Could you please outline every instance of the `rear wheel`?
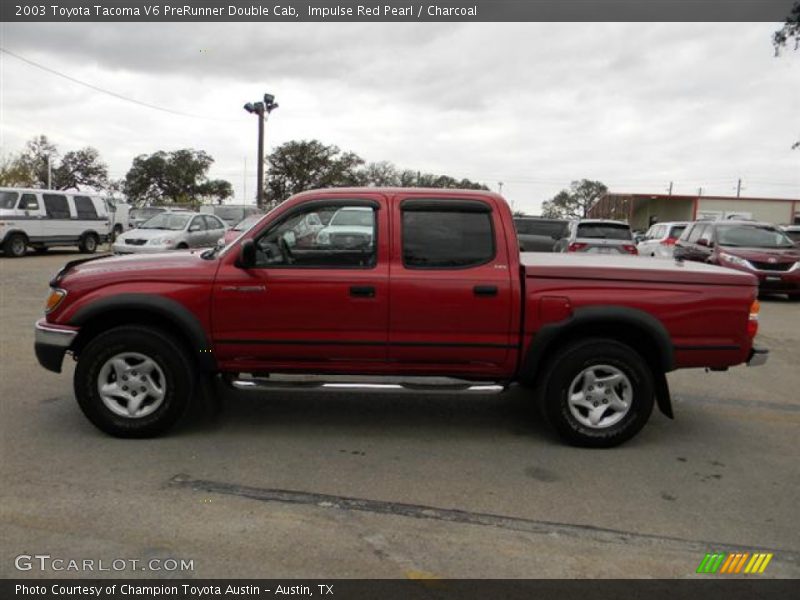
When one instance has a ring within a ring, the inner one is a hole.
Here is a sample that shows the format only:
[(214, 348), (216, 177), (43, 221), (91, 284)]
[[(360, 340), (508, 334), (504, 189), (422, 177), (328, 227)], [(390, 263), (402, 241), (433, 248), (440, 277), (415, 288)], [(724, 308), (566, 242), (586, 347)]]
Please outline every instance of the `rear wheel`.
[(637, 434), (648, 420), (653, 408), (654, 400), (653, 376), (647, 363), (638, 353), (628, 346), (610, 339), (595, 338), (570, 343), (559, 351), (551, 361), (545, 375), (543, 405), (546, 418), (561, 438), (574, 445), (589, 447), (611, 447), (622, 443)]
[(98, 238), (96, 234), (92, 233), (88, 233), (83, 236), (79, 245), (80, 251), (84, 253), (92, 254), (96, 252), (98, 245)]
[(180, 242), (176, 247), (176, 249), (187, 249), (190, 247), (184, 242)]
[(196, 370), (183, 347), (170, 336), (160, 330), (144, 327), (121, 326), (96, 337), (81, 351), (74, 377), (74, 389), (80, 408), (95, 426), (112, 436), (136, 438), (157, 436), (173, 426), (184, 412), (193, 392)]
[(15, 233), (8, 236), (4, 243), (3, 248), (6, 256), (17, 258), (24, 256), (27, 250), (27, 239), (22, 233)]

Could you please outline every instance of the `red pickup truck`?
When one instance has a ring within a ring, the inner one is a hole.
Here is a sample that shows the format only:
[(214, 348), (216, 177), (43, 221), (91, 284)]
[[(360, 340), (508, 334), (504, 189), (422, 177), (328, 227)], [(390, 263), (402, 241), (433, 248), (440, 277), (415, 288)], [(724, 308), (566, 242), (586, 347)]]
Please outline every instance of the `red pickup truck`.
[(754, 365), (765, 363), (767, 351), (753, 347), (758, 318), (757, 283), (753, 275), (704, 264), (661, 261), (637, 257), (520, 253), (511, 212), (502, 197), (487, 191), (358, 188), (311, 191), (290, 198), (223, 249), (157, 255), (79, 260), (68, 263), (52, 280), (45, 318), (35, 324), (35, 350), (41, 365), (59, 373), (66, 351), (75, 357), (74, 391), (81, 409), (97, 427), (115, 436), (144, 437), (163, 433), (181, 416), (199, 386), (220, 374), (231, 382), (249, 376), (252, 385), (280, 374), (347, 375), (402, 378), (450, 377), (462, 384), (525, 384), (558, 434), (572, 444), (599, 447), (614, 446), (632, 437), (645, 425), (655, 402), (666, 416), (673, 416), (665, 373), (678, 368), (704, 367), (719, 370), (742, 363)]

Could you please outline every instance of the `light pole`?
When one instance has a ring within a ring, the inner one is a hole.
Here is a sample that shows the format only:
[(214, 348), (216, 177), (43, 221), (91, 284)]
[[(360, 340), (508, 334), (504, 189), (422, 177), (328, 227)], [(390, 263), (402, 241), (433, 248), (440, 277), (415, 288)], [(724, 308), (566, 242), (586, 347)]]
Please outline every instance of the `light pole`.
[(259, 209), (263, 209), (264, 201), (264, 193), (263, 178), (264, 168), (263, 164), (264, 160), (264, 122), (271, 112), (279, 106), (274, 100), (274, 96), (270, 94), (264, 94), (263, 101), (245, 104), (243, 109), (252, 114), (256, 114), (258, 118), (258, 150), (257, 173), (257, 205)]

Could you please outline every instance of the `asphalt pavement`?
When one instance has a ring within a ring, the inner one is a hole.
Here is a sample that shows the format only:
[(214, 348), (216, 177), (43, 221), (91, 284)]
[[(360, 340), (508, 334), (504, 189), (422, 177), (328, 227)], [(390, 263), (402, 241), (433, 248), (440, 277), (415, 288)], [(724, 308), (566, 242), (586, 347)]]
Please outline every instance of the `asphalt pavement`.
[[(61, 576), (335, 578), (451, 578), (692, 577), (707, 552), (767, 552), (775, 554), (761, 577), (800, 577), (800, 527), (798, 523), (800, 399), (800, 305), (777, 297), (763, 299), (759, 342), (772, 350), (768, 364), (757, 368), (737, 367), (721, 374), (692, 370), (669, 374), (677, 416), (673, 422), (656, 411), (643, 432), (620, 448), (593, 451), (565, 446), (540, 423), (524, 389), (481, 395), (346, 391), (246, 392), (219, 388), (222, 410), (216, 415), (193, 413), (172, 434), (154, 440), (118, 440), (100, 433), (81, 415), (72, 393), (73, 362), (68, 359), (60, 376), (41, 369), (33, 354), (33, 322), (41, 315), (49, 278), (74, 254), (67, 251), (17, 259), (0, 258), (0, 577)], [(55, 558), (100, 561), (137, 560), (148, 566), (96, 572), (17, 570), (16, 556), (45, 554)], [(189, 570), (173, 569), (168, 559), (191, 561)]]

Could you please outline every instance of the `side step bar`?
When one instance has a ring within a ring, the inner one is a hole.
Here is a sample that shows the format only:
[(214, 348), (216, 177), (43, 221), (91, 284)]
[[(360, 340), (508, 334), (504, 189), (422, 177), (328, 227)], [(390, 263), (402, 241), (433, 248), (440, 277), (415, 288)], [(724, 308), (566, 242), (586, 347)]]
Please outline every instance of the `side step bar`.
[(384, 376), (364, 377), (276, 374), (270, 374), (266, 377), (247, 374), (225, 375), (222, 380), (235, 389), (258, 391), (327, 389), (342, 390), (402, 391), (451, 393), (458, 392), (498, 393), (506, 389), (506, 385), (493, 381), (479, 382), (443, 377), (388, 377)]

